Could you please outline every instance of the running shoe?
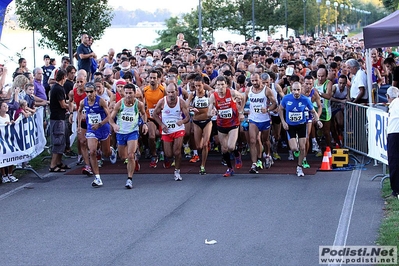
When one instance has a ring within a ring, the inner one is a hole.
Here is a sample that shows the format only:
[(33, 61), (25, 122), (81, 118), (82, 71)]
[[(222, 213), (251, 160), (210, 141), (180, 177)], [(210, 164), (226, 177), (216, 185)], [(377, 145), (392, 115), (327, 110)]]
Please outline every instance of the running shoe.
[(316, 154), (315, 156), (318, 157), (322, 157), (323, 155), (322, 151), (319, 149)]
[(287, 141), (283, 141), (281, 142), (282, 148), (287, 148), (288, 146), (286, 142)]
[(289, 159), (289, 161), (293, 161), (294, 159), (293, 153), (290, 149), (289, 151), (288, 161)]
[(223, 176), (224, 177), (228, 177), (233, 176), (234, 172), (233, 169), (230, 168), (229, 167)]
[(171, 167), (171, 163), (170, 162), (166, 157), (163, 163), (163, 167), (166, 169), (169, 169)]
[(193, 163), (200, 161), (200, 159), (198, 155), (194, 155), (190, 160), (190, 161), (188, 162)]
[(156, 168), (157, 167), (158, 159), (156, 156), (154, 156), (151, 158), (150, 167), (152, 168)]
[(296, 173), (298, 177), (304, 176), (304, 174), (301, 166), (297, 166)]
[(2, 183), (10, 183), (11, 182), (9, 178), (7, 177), (9, 176), (3, 176), (2, 179)]
[(177, 181), (182, 181), (182, 178), (180, 174), (180, 170), (175, 170), (174, 173), (174, 180)]
[(127, 189), (132, 189), (133, 188), (132, 184), (132, 180), (131, 179), (127, 179), (125, 186)]
[(221, 163), (221, 164), (225, 166), (227, 166), (227, 164), (225, 160), (224, 159), (223, 157)]
[(313, 141), (315, 142), (312, 142), (312, 152), (318, 152), (319, 150), (320, 149), (318, 144), (317, 141)]
[(110, 162), (113, 164), (115, 164), (117, 160), (117, 155), (115, 149), (112, 147), (110, 147), (111, 151)]
[(171, 164), (172, 167), (176, 166), (175, 165), (175, 158)]
[(306, 169), (306, 168), (310, 168), (310, 166), (305, 158), (302, 162), (302, 167)]
[(82, 165), (83, 163), (83, 156), (82, 155), (78, 155), (76, 165)]
[(200, 166), (200, 169), (199, 174), (204, 175), (206, 175), (206, 171), (204, 167), (205, 166)]
[(94, 187), (99, 187), (103, 185), (103, 183), (100, 177), (97, 177), (93, 180), (92, 185)]
[(141, 167), (138, 160), (135, 160), (135, 172), (136, 172), (140, 171)]
[(13, 183), (18, 182), (19, 179), (12, 175), (9, 175), (8, 177), (11, 182)]
[(239, 152), (239, 156), (235, 157), (235, 165), (236, 169), (240, 169), (242, 166), (241, 154)]
[(128, 159), (127, 157), (124, 161), (124, 164), (128, 164)]
[(191, 150), (189, 146), (185, 146), (184, 149), (184, 153), (186, 158), (191, 158)]
[(159, 161), (164, 161), (165, 157), (164, 159), (164, 152), (160, 152), (159, 155)]
[(101, 160), (97, 160), (98, 166), (100, 169), (102, 167), (103, 163), (103, 161)]
[(265, 160), (265, 169), (269, 169), (270, 168), (272, 164), (272, 160), (270, 156), (268, 155), (264, 158)]
[(85, 166), (82, 170), (82, 174), (84, 174), (89, 176), (93, 175), (93, 174), (92, 170), (90, 166)]
[(273, 159), (276, 160), (281, 160), (281, 159), (280, 155), (276, 152), (275, 151), (272, 155)]
[(263, 169), (263, 164), (261, 160), (257, 160), (256, 165), (257, 169)]
[(297, 150), (293, 152), (294, 155), (297, 159), (299, 157), (300, 153), (301, 152)]
[(253, 163), (249, 171), (249, 173), (258, 174), (257, 165), (258, 164)]

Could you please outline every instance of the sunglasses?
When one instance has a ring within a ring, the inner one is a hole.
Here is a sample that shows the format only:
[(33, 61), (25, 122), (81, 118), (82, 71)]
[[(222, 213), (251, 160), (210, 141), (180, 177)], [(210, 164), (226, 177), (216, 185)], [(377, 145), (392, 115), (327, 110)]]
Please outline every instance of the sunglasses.
[(86, 90), (85, 89), (85, 93), (89, 94), (94, 92), (94, 90), (88, 90), (90, 91)]

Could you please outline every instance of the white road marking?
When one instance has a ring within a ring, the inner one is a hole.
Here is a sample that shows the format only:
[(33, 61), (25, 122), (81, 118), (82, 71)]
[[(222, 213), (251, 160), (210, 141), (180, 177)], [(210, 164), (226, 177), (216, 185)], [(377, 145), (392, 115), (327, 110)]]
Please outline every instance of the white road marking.
[(1, 195), (0, 196), (0, 201), (5, 199), (13, 195), (22, 190), (26, 187), (30, 187), (29, 186), (34, 184), (32, 183), (28, 183), (26, 184), (25, 184), (14, 189), (8, 192)]
[[(352, 172), (350, 181), (348, 187), (341, 214), (336, 232), (334, 241), (333, 246), (345, 246), (349, 230), (352, 215), (359, 182), (361, 174), (362, 169), (357, 169)], [(364, 156), (359, 164), (363, 165), (364, 161)], [(331, 265), (339, 265), (337, 264), (328, 264)], [(343, 264), (338, 264), (341, 265)]]

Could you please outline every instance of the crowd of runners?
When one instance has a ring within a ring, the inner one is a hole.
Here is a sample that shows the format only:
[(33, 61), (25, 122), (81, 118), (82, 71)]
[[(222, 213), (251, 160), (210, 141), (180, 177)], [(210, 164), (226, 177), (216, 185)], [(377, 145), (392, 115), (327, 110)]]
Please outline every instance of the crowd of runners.
[[(374, 86), (391, 85), (396, 86), (399, 79), (396, 55), (390, 48), (372, 50), (373, 69), (365, 69), (364, 45), (362, 40), (345, 38), (338, 39), (331, 35), (317, 38), (291, 38), (278, 40), (251, 40), (241, 43), (226, 42), (220, 43), (204, 42), (202, 46), (189, 47), (182, 34), (178, 35), (176, 45), (166, 50), (150, 50), (144, 47), (137, 47), (133, 50), (114, 51), (111, 47), (106, 55), (100, 56), (91, 50), (92, 39), (86, 34), (82, 34), (82, 42), (77, 51), (78, 69), (69, 64), (69, 57), (63, 58), (61, 67), (48, 71), (42, 83), (48, 85), (50, 93), (57, 101), (55, 110), (65, 109), (67, 125), (76, 123), (78, 144), (78, 164), (83, 164), (82, 174), (95, 176), (91, 186), (98, 187), (103, 185), (100, 175), (100, 168), (104, 158), (109, 157), (112, 164), (121, 159), (126, 165), (128, 174), (125, 188), (132, 188), (133, 173), (140, 171), (140, 158), (150, 158), (149, 167), (174, 168), (174, 180), (182, 181), (180, 170), (183, 156), (191, 163), (199, 163), (198, 174), (206, 175), (206, 164), (209, 151), (221, 152), (222, 162), (228, 168), (222, 173), (225, 178), (234, 174), (234, 169), (246, 168), (251, 173), (257, 174), (261, 169), (271, 168), (275, 160), (297, 160), (296, 176), (304, 176), (303, 168), (310, 168), (307, 158), (309, 152), (319, 157), (327, 146), (333, 148), (342, 146), (345, 102), (367, 103), (369, 98), (366, 75), (366, 71), (372, 71)], [(68, 166), (63, 164), (59, 156), (52, 160), (49, 172), (64, 172)], [(52, 151), (59, 155), (71, 149), (68, 143), (63, 143)], [(57, 84), (64, 87), (64, 98), (52, 90)], [(241, 156), (250, 153), (251, 164), (243, 165)], [(278, 152), (282, 148), (288, 148), (288, 158), (282, 158)], [(66, 138), (72, 133), (69, 126), (65, 126)], [(38, 70), (32, 72), (35, 79)]]

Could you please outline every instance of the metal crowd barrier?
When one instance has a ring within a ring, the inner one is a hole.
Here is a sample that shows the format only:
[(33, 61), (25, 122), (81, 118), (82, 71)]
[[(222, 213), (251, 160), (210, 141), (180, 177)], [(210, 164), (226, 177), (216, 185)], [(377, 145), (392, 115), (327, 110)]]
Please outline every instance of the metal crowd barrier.
[(345, 105), (345, 111), (344, 116), (345, 120), (344, 125), (344, 144), (345, 148), (365, 156), (369, 155), (368, 154), (368, 128), (367, 109), (370, 108), (366, 105), (359, 104), (355, 104), (351, 102), (347, 102)]

